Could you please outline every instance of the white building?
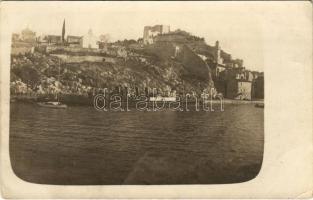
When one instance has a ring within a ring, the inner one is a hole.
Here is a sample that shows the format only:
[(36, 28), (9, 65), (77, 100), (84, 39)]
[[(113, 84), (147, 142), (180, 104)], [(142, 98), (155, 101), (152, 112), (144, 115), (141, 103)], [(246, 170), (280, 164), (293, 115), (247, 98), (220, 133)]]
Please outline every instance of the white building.
[(164, 25), (157, 25), (153, 26), (145, 26), (144, 29), (143, 38), (144, 44), (151, 44), (153, 43), (153, 39), (156, 35), (161, 34), (165, 34), (170, 32), (170, 26)]
[(98, 48), (98, 43), (97, 45), (98, 39), (95, 35), (94, 36), (91, 29), (90, 28), (87, 34), (83, 36), (83, 48)]

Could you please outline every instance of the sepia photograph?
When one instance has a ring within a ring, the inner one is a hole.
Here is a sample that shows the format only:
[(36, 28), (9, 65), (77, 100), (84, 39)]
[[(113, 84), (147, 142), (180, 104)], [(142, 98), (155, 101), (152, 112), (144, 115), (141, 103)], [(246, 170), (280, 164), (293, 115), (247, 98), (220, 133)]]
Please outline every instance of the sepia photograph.
[[(250, 24), (252, 30), (244, 35), (240, 30), (229, 32), (224, 27), (236, 20), (218, 13), (189, 11), (184, 17), (175, 10), (164, 12), (160, 8), (149, 15), (139, 7), (135, 16), (133, 10), (86, 13), (65, 13), (52, 10), (38, 18), (24, 18), (16, 24), (16, 32), (12, 33), (10, 76), (10, 157), (14, 173), (20, 178), (28, 182), (44, 184), (78, 185), (133, 184), (137, 185), (166, 184), (214, 184), (237, 183), (251, 180), (256, 177), (262, 165), (264, 140), (264, 78), (262, 56), (261, 52), (248, 52), (252, 49), (258, 50), (260, 43), (255, 42), (261, 35), (255, 34), (258, 25)], [(246, 19), (244, 23), (253, 23), (253, 19)], [(248, 36), (247, 41), (242, 41), (242, 36)], [(207, 19), (206, 24), (201, 23), (201, 19)], [(242, 24), (235, 27), (242, 30)], [(221, 23), (210, 23), (217, 20)]]
[(285, 5), (275, 2), (140, 2), (118, 1), (90, 2), (13, 2), (1, 3), (0, 9), (1, 101), (1, 174), (5, 196), (12, 198), (222, 198), (264, 198), (309, 196), (311, 185), (305, 177), (312, 176), (312, 44), (312, 6), (303, 2), (289, 2)]

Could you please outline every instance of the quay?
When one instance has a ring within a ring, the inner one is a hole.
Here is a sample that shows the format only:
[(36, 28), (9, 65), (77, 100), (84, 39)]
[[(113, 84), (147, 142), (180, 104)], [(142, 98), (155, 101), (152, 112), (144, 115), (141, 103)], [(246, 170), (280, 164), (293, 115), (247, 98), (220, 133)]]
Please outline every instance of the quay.
[[(93, 104), (93, 99), (92, 97), (88, 97), (81, 95), (61, 95), (60, 97), (60, 101), (69, 105), (83, 105), (88, 106), (86, 105), (92, 106)], [(212, 100), (209, 100), (205, 103), (210, 104), (211, 101), (213, 105), (214, 104), (221, 104), (221, 101), (225, 106), (225, 104), (230, 105), (254, 104), (264, 104), (264, 100), (258, 100), (260, 99), (252, 100), (245, 100), (225, 99), (221, 100), (215, 99)], [(40, 100), (44, 99), (44, 96), (30, 94), (32, 95), (26, 94), (11, 94), (10, 98), (11, 102), (17, 101), (24, 102), (36, 102)], [(187, 101), (188, 104), (194, 104), (197, 102), (193, 101)], [(183, 104), (187, 103), (186, 102), (185, 100), (181, 100), (182, 105)], [(137, 101), (131, 100), (130, 99), (129, 103), (133, 103)], [(199, 100), (198, 104), (202, 104), (204, 102), (200, 101)], [(160, 99), (159, 101), (154, 101), (158, 103), (162, 102)], [(154, 102), (152, 101), (151, 100), (147, 102)], [(122, 103), (126, 103), (123, 100)], [(171, 98), (171, 102), (174, 102), (172, 100)]]

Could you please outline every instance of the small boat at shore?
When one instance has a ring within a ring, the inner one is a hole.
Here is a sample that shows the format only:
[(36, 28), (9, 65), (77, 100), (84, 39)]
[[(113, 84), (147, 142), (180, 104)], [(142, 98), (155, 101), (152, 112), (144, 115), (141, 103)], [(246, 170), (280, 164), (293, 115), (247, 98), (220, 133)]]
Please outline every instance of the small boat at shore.
[(62, 102), (38, 102), (37, 104), (42, 107), (52, 108), (59, 109), (63, 109), (67, 108), (67, 105), (65, 104), (60, 103)]
[(260, 108), (264, 108), (264, 103), (257, 103), (256, 102), (255, 107)]
[(150, 97), (149, 100), (151, 101), (166, 102), (176, 102), (176, 97), (163, 97), (160, 96), (156, 97)]

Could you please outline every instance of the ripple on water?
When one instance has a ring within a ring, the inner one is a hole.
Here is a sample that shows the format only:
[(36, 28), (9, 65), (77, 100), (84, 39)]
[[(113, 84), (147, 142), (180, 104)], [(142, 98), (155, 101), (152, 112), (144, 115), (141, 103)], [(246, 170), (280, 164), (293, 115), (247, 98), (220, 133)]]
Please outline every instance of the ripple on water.
[(30, 182), (50, 184), (196, 184), (229, 183), (246, 181), (256, 176), (262, 164), (264, 139), (263, 109), (256, 108), (252, 105), (227, 105), (224, 112), (176, 112), (172, 111), (146, 112), (133, 111), (129, 112), (99, 112), (90, 107), (71, 107), (65, 110), (58, 110), (42, 108), (38, 109), (37, 105), (16, 103), (11, 105), (10, 126), (10, 153), (12, 165), (15, 172), (19, 177)]

